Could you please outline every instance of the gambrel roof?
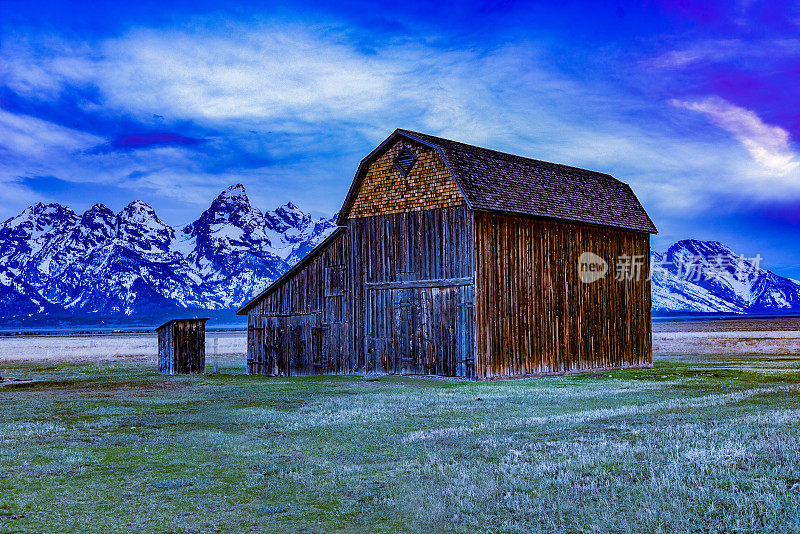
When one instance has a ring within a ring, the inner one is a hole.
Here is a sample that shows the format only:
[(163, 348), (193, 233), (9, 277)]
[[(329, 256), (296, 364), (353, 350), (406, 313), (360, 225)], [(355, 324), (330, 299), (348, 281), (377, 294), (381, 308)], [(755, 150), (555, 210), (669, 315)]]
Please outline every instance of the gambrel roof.
[(344, 225), (365, 173), (370, 163), (398, 138), (403, 137), (434, 148), (438, 151), (470, 208), (477, 211), (490, 211), (594, 224), (657, 234), (657, 229), (630, 187), (608, 174), (528, 158), (470, 145), (408, 130), (398, 129), (361, 162), (337, 221), (339, 225)]

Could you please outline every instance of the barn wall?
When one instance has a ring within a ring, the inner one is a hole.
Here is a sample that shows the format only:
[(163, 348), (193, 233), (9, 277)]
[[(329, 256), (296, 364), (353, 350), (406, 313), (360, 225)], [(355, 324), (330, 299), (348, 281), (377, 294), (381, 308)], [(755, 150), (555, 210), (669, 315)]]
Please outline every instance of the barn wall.
[[(577, 371), (604, 368), (649, 366), (652, 362), (651, 343), (649, 260), (649, 234), (488, 213), (475, 213), (475, 246), (477, 375), (479, 379)], [(603, 279), (590, 284), (581, 283), (578, 278), (578, 258), (583, 251), (593, 252), (608, 261), (609, 271)], [(621, 255), (638, 255), (643, 259), (641, 280), (615, 281), (615, 263)]]
[(301, 269), (254, 305), (248, 312), (248, 347), (247, 368), (248, 374), (269, 374), (300, 375), (349, 372), (349, 321), (347, 311), (347, 285), (348, 271), (345, 265), (344, 236), (340, 235), (328, 243), (325, 249), (314, 257)]
[[(348, 217), (363, 217), (457, 206), (462, 206), (466, 204), (455, 182), (449, 173), (437, 150), (409, 140), (398, 141), (379, 157), (368, 167)], [(392, 161), (402, 149), (403, 143), (417, 155), (418, 159), (405, 178)]]
[(352, 311), (353, 331), (350, 368), (370, 374), (436, 374), (454, 376), (472, 376), (474, 348), (473, 273), (473, 213), (464, 206), (436, 209), (350, 218), (346, 232)]

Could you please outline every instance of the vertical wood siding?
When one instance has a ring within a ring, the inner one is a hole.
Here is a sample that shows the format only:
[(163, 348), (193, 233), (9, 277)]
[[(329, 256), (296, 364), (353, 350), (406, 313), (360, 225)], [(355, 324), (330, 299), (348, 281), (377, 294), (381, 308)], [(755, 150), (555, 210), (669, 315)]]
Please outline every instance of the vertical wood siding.
[(248, 342), (247, 373), (252, 374), (289, 375), (304, 375), (349, 372), (349, 326), (347, 281), (349, 276), (344, 253), (345, 240), (342, 234), (328, 243), (326, 248), (309, 261), (305, 266), (263, 298), (248, 311)]
[(471, 212), (463, 206), (351, 219), (347, 231), (249, 310), (247, 370), (251, 374), (296, 375), (335, 373), (396, 374), (428, 374), (474, 377), (474, 356), (473, 224)]
[(159, 374), (192, 374), (205, 372), (205, 320), (199, 319), (181, 319), (166, 324), (158, 329), (158, 342)]
[[(649, 234), (487, 213), (475, 213), (475, 245), (477, 378), (493, 378), (581, 371), (593, 369), (650, 366), (652, 362), (651, 341), (651, 301), (649, 275)], [(583, 251), (592, 252), (607, 260), (609, 270), (604, 278), (588, 285), (578, 280), (578, 258)], [(615, 263), (621, 255), (640, 255), (644, 261), (640, 280), (615, 281)]]
[(450, 207), (349, 219), (346, 233), (349, 271), (353, 274), (350, 281), (352, 328), (349, 369), (370, 374), (431, 374), (472, 377), (474, 369), (473, 250), (473, 227), (472, 212), (465, 207)]

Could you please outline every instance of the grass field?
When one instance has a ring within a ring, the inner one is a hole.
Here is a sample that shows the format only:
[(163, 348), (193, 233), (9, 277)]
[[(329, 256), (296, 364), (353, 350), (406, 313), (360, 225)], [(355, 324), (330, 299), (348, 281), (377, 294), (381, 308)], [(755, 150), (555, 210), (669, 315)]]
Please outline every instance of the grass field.
[(657, 356), (654, 368), (578, 376), (481, 383), (427, 379), (333, 377), (273, 378), (243, 376), (241, 359), (223, 361), (220, 374), (192, 377), (158, 377), (151, 361), (135, 359), (96, 362), (2, 361), (0, 373), (36, 381), (0, 387), (0, 532), (130, 532), (410, 531), (677, 532), (797, 532), (800, 528), (800, 355), (702, 355), (692, 356)]

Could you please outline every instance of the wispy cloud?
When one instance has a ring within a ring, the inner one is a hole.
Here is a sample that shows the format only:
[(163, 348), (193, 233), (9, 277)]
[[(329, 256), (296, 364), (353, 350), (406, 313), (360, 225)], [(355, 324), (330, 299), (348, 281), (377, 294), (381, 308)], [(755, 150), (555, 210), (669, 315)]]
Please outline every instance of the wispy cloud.
[(0, 155), (0, 177), (7, 180), (22, 175), (33, 175), (49, 173), (53, 171), (52, 163), (64, 161), (83, 149), (103, 141), (102, 138), (33, 117), (12, 113), (0, 108)]
[[(183, 164), (193, 163), (183, 171), (196, 176), (240, 172), (263, 177), (265, 190), (279, 191), (286, 186), (276, 182), (290, 170), (319, 178), (316, 209), (337, 209), (330, 199), (342, 196), (355, 163), (372, 144), (397, 127), (411, 127), (482, 144), (576, 164), (593, 164), (609, 147), (630, 135), (619, 133), (620, 125), (608, 118), (614, 97), (565, 77), (541, 59), (541, 50), (526, 42), (486, 50), (444, 49), (418, 43), (390, 41), (380, 48), (365, 50), (343, 32), (328, 28), (302, 28), (264, 26), (230, 29), (200, 28), (190, 32), (141, 30), (88, 47), (49, 42), (39, 45), (20, 39), (4, 50), (7, 86), (24, 97), (55, 102), (73, 87), (95, 87), (96, 100), (78, 102), (84, 112), (131, 118), (150, 130), (183, 132), (182, 125), (192, 124), (196, 133), (183, 137), (208, 139), (201, 147), (205, 155), (187, 154), (187, 143), (153, 143), (119, 155), (119, 139), (142, 137), (138, 131), (92, 143), (80, 157), (64, 163), (69, 168), (82, 165), (86, 179), (106, 179), (113, 173), (117, 182), (154, 185), (163, 179), (166, 194), (184, 194), (170, 189)], [(237, 160), (256, 163), (245, 168), (226, 168), (235, 153)], [(587, 109), (598, 111), (589, 124), (576, 119)], [(175, 150), (152, 157), (149, 150), (166, 145)], [(621, 97), (615, 106), (619, 109), (630, 105)]]
[[(751, 160), (736, 146), (710, 146), (702, 132), (692, 135), (673, 132), (676, 110), (601, 79), (581, 77), (557, 69), (538, 45), (522, 41), (488, 48), (450, 48), (418, 42), (390, 40), (366, 50), (345, 31), (332, 27), (239, 26), (227, 23), (224, 28), (199, 26), (192, 30), (138, 30), (88, 46), (51, 41), (44, 44), (18, 39), (0, 50), (6, 85), (20, 96), (54, 105), (74, 88), (91, 88), (92, 99), (77, 102), (82, 112), (105, 118), (121, 117), (140, 128), (134, 131), (114, 132), (103, 138), (67, 130), (63, 148), (28, 156), (42, 167), (0, 166), (0, 182), (36, 172), (74, 181), (96, 181), (201, 205), (228, 183), (245, 182), (258, 203), (265, 206), (292, 199), (315, 211), (335, 212), (359, 159), (395, 127), (408, 127), (516, 153), (610, 172), (631, 183), (654, 217), (676, 216), (698, 210), (725, 195), (765, 190), (752, 177)], [(794, 163), (782, 145), (765, 141), (772, 127), (727, 119), (771, 168)], [(20, 121), (36, 123), (37, 117), (17, 115)], [(742, 184), (735, 192), (730, 183)]]
[(701, 113), (707, 116), (712, 122), (732, 135), (743, 145), (754, 159), (770, 172), (783, 175), (795, 170), (800, 166), (800, 159), (790, 146), (790, 137), (788, 132), (783, 128), (764, 123), (755, 112), (735, 105), (721, 98), (712, 96), (698, 100), (687, 101), (674, 99), (670, 101), (672, 105)]
[(800, 39), (790, 38), (750, 39), (731, 38), (729, 39), (717, 39), (696, 41), (662, 53), (645, 61), (644, 66), (662, 69), (685, 69), (704, 62), (719, 63), (734, 61), (739, 63), (749, 60), (784, 61), (788, 57), (800, 57)]

